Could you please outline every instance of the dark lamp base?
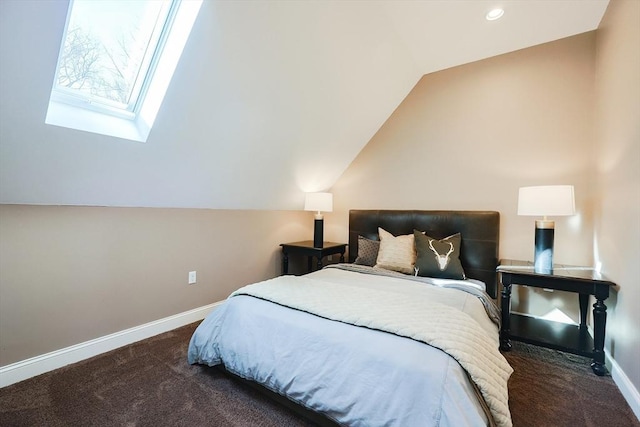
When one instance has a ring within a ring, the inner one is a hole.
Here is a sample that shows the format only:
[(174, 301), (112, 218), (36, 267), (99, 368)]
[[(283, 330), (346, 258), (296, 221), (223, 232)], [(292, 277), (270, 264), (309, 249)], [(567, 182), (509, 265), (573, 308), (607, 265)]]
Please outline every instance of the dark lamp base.
[(317, 248), (322, 248), (323, 246), (323, 219), (315, 219), (314, 222), (314, 247)]
[(553, 256), (554, 234), (554, 228), (536, 228), (535, 235), (534, 271), (538, 273), (551, 273), (553, 269)]

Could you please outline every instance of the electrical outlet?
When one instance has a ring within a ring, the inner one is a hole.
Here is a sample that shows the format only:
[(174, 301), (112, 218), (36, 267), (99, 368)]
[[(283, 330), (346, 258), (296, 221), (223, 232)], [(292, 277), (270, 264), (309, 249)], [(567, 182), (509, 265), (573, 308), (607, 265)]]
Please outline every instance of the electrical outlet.
[(197, 279), (196, 278), (196, 271), (190, 271), (188, 275), (188, 284), (196, 284)]

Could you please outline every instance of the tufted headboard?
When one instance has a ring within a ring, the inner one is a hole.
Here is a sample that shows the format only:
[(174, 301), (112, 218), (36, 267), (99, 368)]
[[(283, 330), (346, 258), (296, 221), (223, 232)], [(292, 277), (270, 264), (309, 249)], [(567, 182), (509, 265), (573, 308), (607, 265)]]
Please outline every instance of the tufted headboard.
[(498, 262), (499, 238), (499, 212), (491, 211), (434, 211), (412, 210), (351, 210), (349, 214), (349, 262), (353, 262), (358, 255), (358, 235), (374, 240), (378, 240), (378, 226), (395, 235), (412, 234), (414, 229), (425, 232), (429, 236), (440, 239), (459, 232), (462, 237), (460, 256), (461, 262), (467, 277), (483, 281), (486, 285), (488, 294), (496, 299), (497, 294), (497, 278), (496, 269)]

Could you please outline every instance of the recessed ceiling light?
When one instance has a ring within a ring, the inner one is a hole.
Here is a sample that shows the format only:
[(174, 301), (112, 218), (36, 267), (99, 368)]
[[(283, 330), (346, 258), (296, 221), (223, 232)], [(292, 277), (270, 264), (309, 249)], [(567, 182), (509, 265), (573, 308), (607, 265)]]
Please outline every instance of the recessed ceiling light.
[(502, 17), (504, 13), (504, 10), (500, 8), (496, 8), (489, 11), (486, 15), (486, 19), (490, 21), (496, 20)]

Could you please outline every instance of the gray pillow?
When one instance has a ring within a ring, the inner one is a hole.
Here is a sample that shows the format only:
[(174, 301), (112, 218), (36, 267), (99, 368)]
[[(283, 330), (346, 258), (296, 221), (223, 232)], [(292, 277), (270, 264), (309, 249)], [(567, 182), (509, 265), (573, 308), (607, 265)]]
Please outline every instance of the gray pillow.
[(419, 231), (414, 230), (415, 247), (417, 256), (415, 265), (417, 269), (417, 275), (428, 277), (454, 279), (464, 280), (466, 277), (459, 258), (460, 254), (461, 237), (460, 232), (440, 240), (432, 238)]
[(371, 240), (366, 238), (362, 236), (358, 236), (358, 252), (357, 257), (354, 262), (354, 264), (370, 266), (372, 267), (376, 264), (380, 243), (379, 241)]

